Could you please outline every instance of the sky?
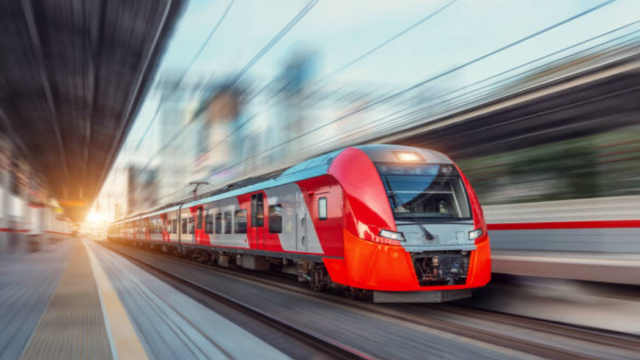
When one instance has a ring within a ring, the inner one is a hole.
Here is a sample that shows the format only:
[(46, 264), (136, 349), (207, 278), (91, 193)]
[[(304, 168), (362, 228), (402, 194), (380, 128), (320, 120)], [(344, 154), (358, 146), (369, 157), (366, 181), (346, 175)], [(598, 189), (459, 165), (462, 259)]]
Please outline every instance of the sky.
[[(438, 14), (354, 65), (331, 77), (330, 82), (401, 88), (408, 86), (485, 54), (606, 1), (600, 0), (458, 0)], [(401, 0), (319, 0), (303, 19), (252, 67), (243, 79), (265, 81), (271, 80), (280, 73), (286, 61), (296, 52), (303, 51), (316, 55), (314, 78), (322, 79), (397, 33), (449, 3), (451, 1)], [(187, 73), (187, 78), (197, 78), (203, 74), (228, 77), (236, 73), (286, 25), (309, 2), (302, 0), (265, 1), (261, 0), (190, 0), (167, 49), (158, 75)], [(475, 81), (631, 22), (640, 19), (640, 0), (618, 0), (587, 15), (464, 69), (440, 81), (445, 88), (448, 83), (464, 84)], [(157, 106), (157, 100), (151, 97), (140, 112), (128, 143), (137, 143)], [(228, 14), (195, 62), (193, 58), (230, 3)]]
[[(242, 81), (265, 83), (277, 77), (287, 62), (296, 53), (314, 54), (313, 81), (333, 85), (354, 84), (371, 89), (403, 89), (470, 61), (600, 4), (608, 4), (582, 17), (462, 69), (425, 86), (441, 91), (455, 89), (640, 19), (640, 1), (634, 0), (543, 0), (464, 0), (452, 1), (418, 0), (319, 0), (304, 17), (243, 76)], [(172, 36), (160, 65), (157, 77), (186, 74), (186, 79), (210, 78), (215, 79), (228, 78), (238, 73), (288, 23), (308, 4), (308, 0), (190, 0)], [(160, 103), (152, 91), (139, 112), (119, 160), (137, 158), (143, 163), (154, 155), (160, 145), (153, 127), (149, 134), (143, 135)], [(445, 6), (439, 13), (358, 62), (339, 72), (335, 72), (385, 41)], [(195, 61), (194, 57), (228, 8), (228, 13)], [(140, 139), (144, 140), (136, 153), (132, 153)]]

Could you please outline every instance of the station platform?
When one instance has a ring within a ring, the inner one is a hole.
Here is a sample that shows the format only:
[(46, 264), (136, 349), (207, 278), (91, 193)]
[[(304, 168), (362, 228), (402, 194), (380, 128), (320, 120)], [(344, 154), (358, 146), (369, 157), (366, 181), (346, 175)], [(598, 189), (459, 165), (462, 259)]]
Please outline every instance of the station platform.
[(0, 359), (219, 359), (236, 358), (286, 359), (285, 355), (258, 338), (116, 254), (92, 241), (70, 238), (36, 252), (0, 258)]

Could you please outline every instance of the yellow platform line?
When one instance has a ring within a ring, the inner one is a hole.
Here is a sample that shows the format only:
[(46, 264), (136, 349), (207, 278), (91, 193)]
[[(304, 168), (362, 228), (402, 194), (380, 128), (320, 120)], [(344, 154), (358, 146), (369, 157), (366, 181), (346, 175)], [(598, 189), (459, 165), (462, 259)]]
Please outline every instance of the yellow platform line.
[(144, 360), (148, 358), (143, 346), (121, 302), (119, 297), (95, 255), (86, 242), (86, 240), (82, 240), (89, 256), (91, 266), (99, 292), (107, 325), (107, 329), (115, 352), (114, 357), (121, 360), (136, 359)]

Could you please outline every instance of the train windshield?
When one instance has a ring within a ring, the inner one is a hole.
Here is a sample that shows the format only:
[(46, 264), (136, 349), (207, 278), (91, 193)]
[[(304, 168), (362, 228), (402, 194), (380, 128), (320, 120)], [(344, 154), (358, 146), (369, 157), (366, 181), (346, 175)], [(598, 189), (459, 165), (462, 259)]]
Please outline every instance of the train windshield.
[(384, 184), (395, 218), (399, 220), (411, 221), (440, 220), (466, 220), (471, 219), (471, 213), (464, 185), (455, 167), (448, 164), (376, 164)]

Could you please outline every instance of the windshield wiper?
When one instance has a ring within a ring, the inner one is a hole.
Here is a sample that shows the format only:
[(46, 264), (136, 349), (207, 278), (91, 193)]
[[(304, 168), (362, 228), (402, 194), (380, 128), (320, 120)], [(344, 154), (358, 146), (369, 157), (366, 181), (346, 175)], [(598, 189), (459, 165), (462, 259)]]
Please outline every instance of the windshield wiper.
[[(409, 211), (408, 213), (414, 221), (422, 231), (425, 236), (427, 240), (433, 240), (434, 236), (430, 233), (422, 223), (420, 223), (413, 213), (414, 212)], [(385, 177), (385, 181), (389, 190), (389, 192), (395, 207), (399, 207), (398, 203), (398, 199), (402, 204), (402, 199), (399, 199), (392, 187), (390, 182), (389, 182), (388, 178)]]
[(468, 224), (473, 224), (472, 220), (441, 220), (435, 221), (421, 220), (423, 221), (419, 221), (419, 223), (426, 224), (447, 224), (451, 223)]

